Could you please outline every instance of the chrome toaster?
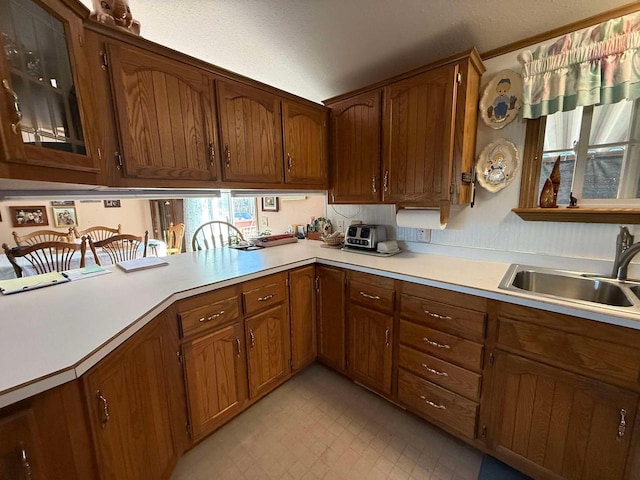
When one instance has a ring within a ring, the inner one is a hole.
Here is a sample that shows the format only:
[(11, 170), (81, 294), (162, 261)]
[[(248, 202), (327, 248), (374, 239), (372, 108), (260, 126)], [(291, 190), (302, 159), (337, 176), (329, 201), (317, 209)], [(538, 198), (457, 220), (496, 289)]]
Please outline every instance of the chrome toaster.
[(378, 242), (386, 241), (386, 230), (384, 226), (380, 225), (372, 225), (358, 224), (356, 225), (350, 225), (345, 236), (345, 246), (356, 248), (371, 250), (376, 250)]

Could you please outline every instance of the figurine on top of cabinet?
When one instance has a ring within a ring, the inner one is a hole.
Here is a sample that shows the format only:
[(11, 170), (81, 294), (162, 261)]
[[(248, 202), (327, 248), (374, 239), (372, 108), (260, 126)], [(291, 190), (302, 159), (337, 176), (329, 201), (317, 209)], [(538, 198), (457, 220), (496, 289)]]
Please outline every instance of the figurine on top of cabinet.
[(140, 21), (134, 20), (127, 0), (92, 0), (94, 10), (89, 17), (103, 24), (117, 27), (127, 31), (136, 35), (140, 35)]

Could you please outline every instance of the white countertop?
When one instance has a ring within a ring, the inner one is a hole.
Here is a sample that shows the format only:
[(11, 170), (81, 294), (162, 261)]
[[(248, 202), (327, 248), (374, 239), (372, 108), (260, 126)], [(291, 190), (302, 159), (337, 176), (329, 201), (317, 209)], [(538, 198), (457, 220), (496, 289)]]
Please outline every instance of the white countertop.
[(320, 242), (302, 241), (297, 243), (253, 251), (240, 251), (226, 248), (165, 257), (169, 266), (129, 273), (125, 273), (115, 266), (108, 267), (113, 273), (9, 296), (0, 296), (0, 408), (79, 377), (176, 300), (262, 276), (317, 262), (482, 296), (627, 327), (640, 329), (640, 313), (612, 310), (605, 307), (588, 307), (552, 299), (542, 301), (537, 297), (498, 289), (498, 285), (510, 264), (408, 252), (384, 258), (319, 247)]

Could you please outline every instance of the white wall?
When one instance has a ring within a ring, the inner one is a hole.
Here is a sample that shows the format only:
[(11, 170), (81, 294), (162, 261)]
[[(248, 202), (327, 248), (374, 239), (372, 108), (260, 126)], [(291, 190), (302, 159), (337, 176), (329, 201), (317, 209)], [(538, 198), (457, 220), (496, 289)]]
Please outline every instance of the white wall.
[[(316, 217), (324, 217), (326, 210), (326, 195), (311, 195), (299, 200), (287, 199), (284, 197), (279, 198), (279, 212), (265, 212), (261, 211), (261, 198), (257, 198), (258, 204), (258, 224), (260, 232), (269, 229), (273, 235), (286, 232), (291, 225), (300, 224), (304, 225), (308, 224), (312, 216)], [(265, 227), (262, 222), (263, 218), (267, 220), (268, 225)]]
[[(101, 225), (115, 228), (118, 224), (122, 224), (122, 232), (138, 235), (143, 235), (146, 230), (151, 231), (151, 218), (148, 200), (130, 199), (121, 199), (121, 208), (105, 208), (102, 200), (94, 203), (87, 203), (75, 199), (75, 206), (77, 214), (78, 228), (80, 230), (97, 225)], [(9, 200), (0, 202), (0, 214), (2, 218), (0, 225), (0, 243), (6, 243), (12, 246), (14, 242), (12, 234), (14, 230), (21, 236), (36, 230), (47, 229), (63, 232), (68, 232), (68, 228), (56, 228), (54, 222), (51, 201), (47, 200)], [(45, 206), (49, 222), (49, 226), (23, 227), (14, 227), (10, 217), (9, 206)]]

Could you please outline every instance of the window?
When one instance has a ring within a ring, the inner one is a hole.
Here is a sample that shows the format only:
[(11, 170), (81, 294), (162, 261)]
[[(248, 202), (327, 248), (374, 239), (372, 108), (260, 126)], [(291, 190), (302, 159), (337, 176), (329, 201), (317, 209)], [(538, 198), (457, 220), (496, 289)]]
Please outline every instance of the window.
[(570, 191), (579, 201), (580, 205), (599, 205), (614, 204), (618, 201), (640, 198), (640, 165), (638, 140), (640, 139), (639, 100), (604, 105), (580, 107), (568, 112), (558, 112), (547, 116), (544, 134), (544, 142), (539, 182), (537, 193), (538, 199), (545, 181), (549, 176), (557, 158), (560, 157), (561, 186), (558, 195), (558, 204), (568, 204)]

